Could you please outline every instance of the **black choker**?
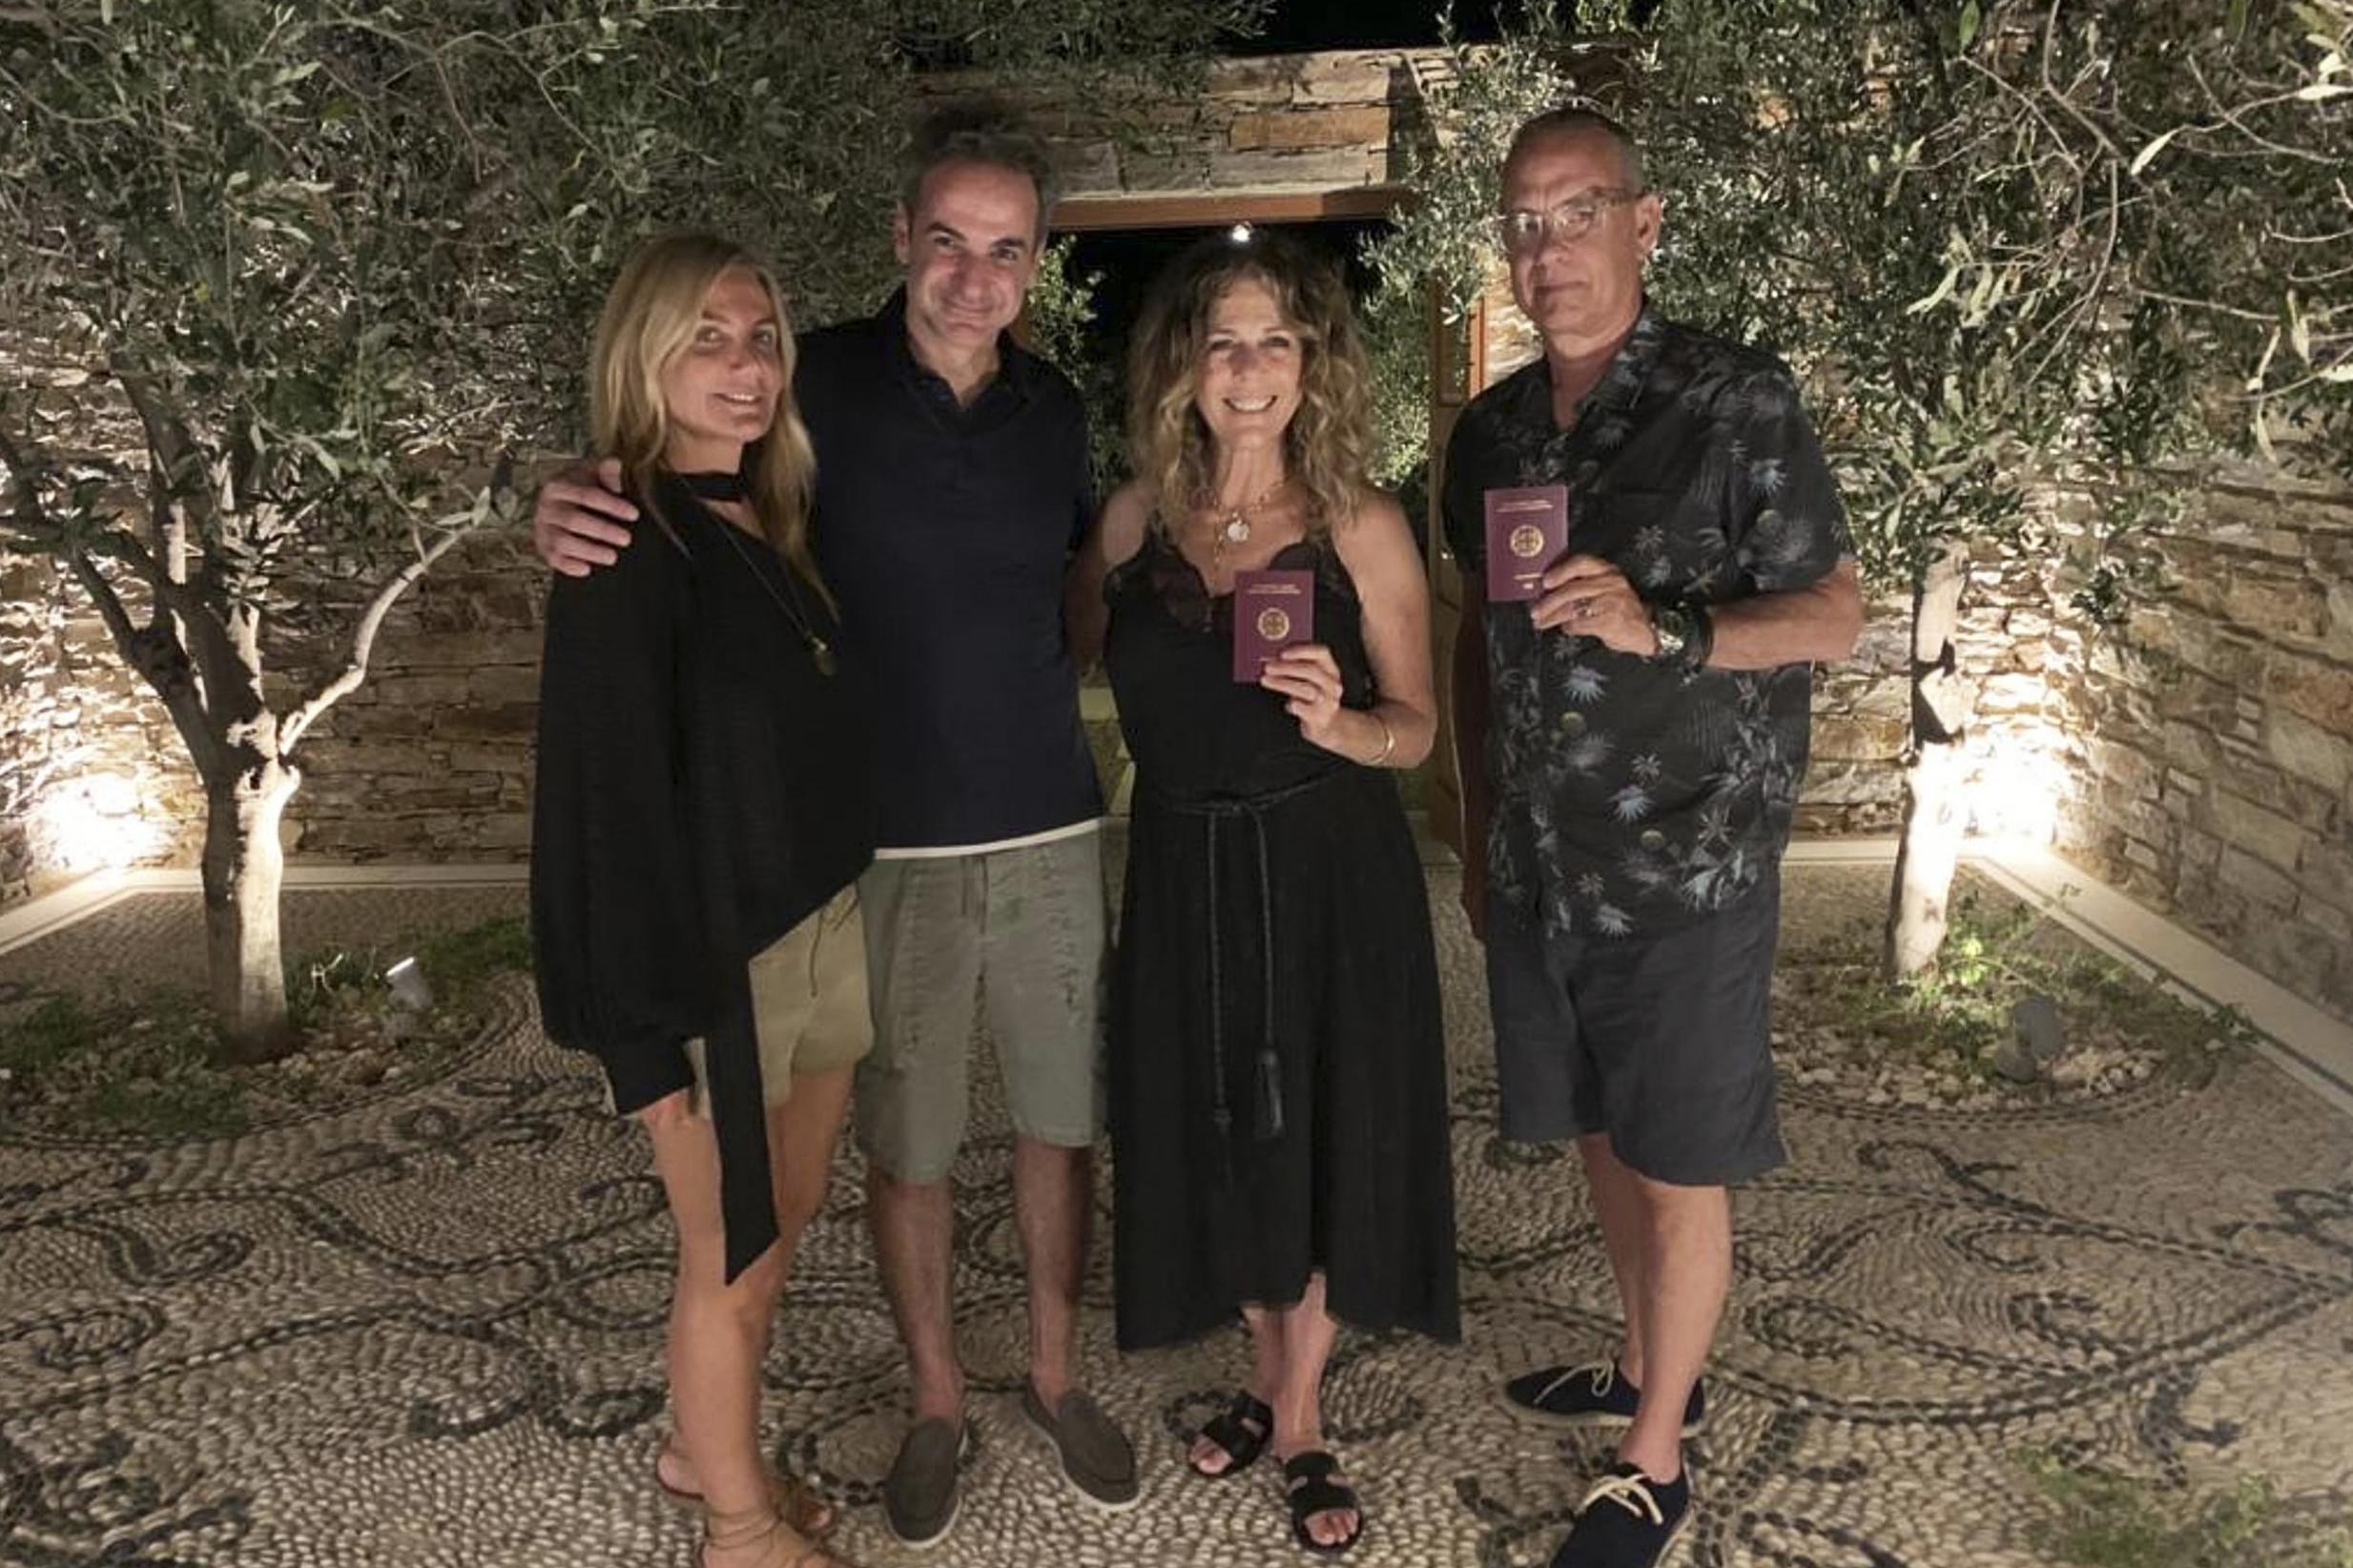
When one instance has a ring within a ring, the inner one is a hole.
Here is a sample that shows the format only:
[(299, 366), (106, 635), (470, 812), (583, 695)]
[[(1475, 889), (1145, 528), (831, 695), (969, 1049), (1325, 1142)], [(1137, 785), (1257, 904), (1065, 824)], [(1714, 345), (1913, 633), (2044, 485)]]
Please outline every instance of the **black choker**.
[(740, 473), (716, 471), (680, 473), (674, 476), (695, 496), (704, 501), (739, 502), (748, 498), (748, 485)]

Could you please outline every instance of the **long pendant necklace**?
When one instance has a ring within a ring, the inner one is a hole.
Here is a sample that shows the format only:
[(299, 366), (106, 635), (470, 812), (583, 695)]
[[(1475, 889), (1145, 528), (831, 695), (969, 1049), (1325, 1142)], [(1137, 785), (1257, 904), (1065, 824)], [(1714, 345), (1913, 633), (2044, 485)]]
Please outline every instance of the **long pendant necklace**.
[(784, 614), (804, 644), (819, 675), (830, 677), (836, 673), (836, 661), (828, 642), (818, 634), (798, 603), (797, 589), (793, 586), (790, 563), (781, 563), (785, 585), (781, 593), (768, 572), (762, 571), (739, 535), (741, 531), (735, 525), (720, 518), (723, 532), (750, 572)]

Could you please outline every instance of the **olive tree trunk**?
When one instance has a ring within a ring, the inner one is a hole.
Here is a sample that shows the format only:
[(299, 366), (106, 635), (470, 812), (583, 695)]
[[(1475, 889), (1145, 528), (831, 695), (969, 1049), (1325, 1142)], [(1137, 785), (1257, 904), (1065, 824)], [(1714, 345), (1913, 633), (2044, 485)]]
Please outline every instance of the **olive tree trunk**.
[(1909, 667), (1911, 720), (1903, 823), (1887, 922), (1884, 965), (1889, 979), (1903, 981), (1934, 965), (1947, 932), (1951, 891), (1969, 818), (1962, 792), (1963, 744), (1976, 699), (1975, 684), (1960, 674), (1955, 639), (1968, 571), (1967, 545), (1955, 540), (1939, 543), (1915, 582)]
[(299, 774), (272, 756), (206, 790), (207, 819), (201, 867), (210, 984), (224, 1056), (235, 1062), (262, 1061), (283, 1053), (297, 1042), (289, 1018), (280, 937), (279, 903), (284, 865), (279, 830), (285, 808), (299, 784)]

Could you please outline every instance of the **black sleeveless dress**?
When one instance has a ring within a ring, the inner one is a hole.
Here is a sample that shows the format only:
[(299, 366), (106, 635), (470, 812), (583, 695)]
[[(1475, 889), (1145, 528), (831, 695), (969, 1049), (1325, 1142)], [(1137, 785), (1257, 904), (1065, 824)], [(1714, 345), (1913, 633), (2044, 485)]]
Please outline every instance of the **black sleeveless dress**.
[[(1370, 1331), (1408, 1329), (1451, 1342), (1459, 1336), (1446, 1070), (1436, 969), (1422, 872), (1393, 778), (1308, 743), (1276, 693), (1231, 679), (1230, 600), (1209, 596), (1197, 570), (1158, 532), (1107, 577), (1107, 667), (1136, 774), (1123, 917), (1113, 965), (1107, 1083), (1116, 1175), (1114, 1220), (1118, 1341), (1125, 1350), (1179, 1342), (1231, 1320), (1241, 1304), (1293, 1305), (1321, 1269), (1332, 1315)], [(1278, 552), (1272, 564), (1316, 570), (1315, 634), (1334, 654), (1352, 708), (1375, 702), (1354, 588), (1332, 547), (1302, 540)]]

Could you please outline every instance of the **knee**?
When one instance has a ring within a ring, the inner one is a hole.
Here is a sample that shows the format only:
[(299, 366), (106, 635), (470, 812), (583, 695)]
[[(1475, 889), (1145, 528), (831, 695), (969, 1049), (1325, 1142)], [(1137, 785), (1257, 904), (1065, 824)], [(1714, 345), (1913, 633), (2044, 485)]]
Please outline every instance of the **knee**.
[(691, 1253), (682, 1255), (678, 1290), (679, 1306), (698, 1317), (714, 1312), (751, 1331), (763, 1327), (773, 1313), (782, 1292), (786, 1274), (787, 1249), (780, 1239), (732, 1280), (725, 1278), (724, 1264), (716, 1249), (698, 1257)]

